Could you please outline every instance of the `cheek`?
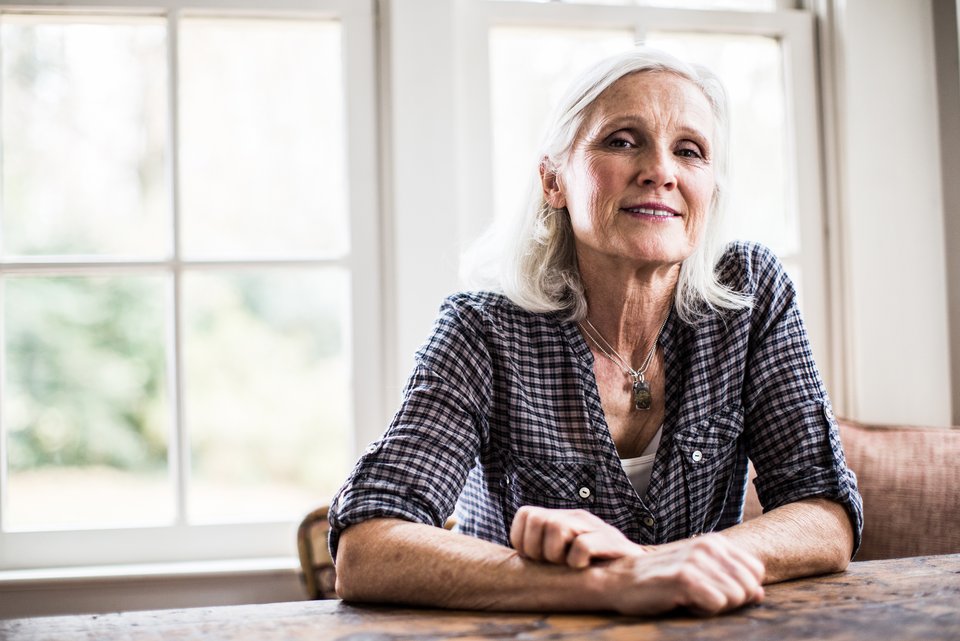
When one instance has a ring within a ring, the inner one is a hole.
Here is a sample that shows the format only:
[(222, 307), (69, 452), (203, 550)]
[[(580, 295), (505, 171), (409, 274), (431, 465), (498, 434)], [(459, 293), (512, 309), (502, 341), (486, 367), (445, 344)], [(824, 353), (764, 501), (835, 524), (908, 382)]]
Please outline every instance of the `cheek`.
[(713, 207), (716, 184), (712, 174), (698, 176), (689, 183), (688, 197), (691, 205), (696, 211), (699, 218), (705, 218)]
[(576, 169), (567, 174), (567, 188), (568, 197), (571, 201), (568, 205), (580, 210), (572, 213), (585, 218), (594, 218), (605, 210), (604, 204), (615, 196), (617, 179), (613, 169), (609, 164), (595, 158), (583, 158), (576, 165)]

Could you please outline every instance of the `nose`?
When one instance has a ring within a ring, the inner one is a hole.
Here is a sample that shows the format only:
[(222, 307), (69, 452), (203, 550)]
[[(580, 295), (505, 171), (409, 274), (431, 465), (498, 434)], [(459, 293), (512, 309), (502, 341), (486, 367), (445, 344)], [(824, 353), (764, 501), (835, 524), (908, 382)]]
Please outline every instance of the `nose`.
[(676, 187), (677, 177), (676, 159), (670, 149), (649, 149), (648, 154), (642, 154), (639, 163), (637, 181), (645, 187), (672, 189)]

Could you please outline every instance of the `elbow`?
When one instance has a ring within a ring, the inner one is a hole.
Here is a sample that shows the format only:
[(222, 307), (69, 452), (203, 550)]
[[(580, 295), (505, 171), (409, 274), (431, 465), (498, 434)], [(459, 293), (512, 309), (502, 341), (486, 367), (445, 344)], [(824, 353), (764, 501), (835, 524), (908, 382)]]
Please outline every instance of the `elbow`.
[(335, 566), (336, 573), (335, 580), (335, 589), (338, 597), (346, 601), (364, 601), (363, 574), (360, 564), (359, 542), (355, 540), (353, 528), (349, 528), (343, 532), (340, 539)]
[(335, 589), (337, 596), (344, 601), (356, 601), (361, 600), (356, 595), (353, 582), (348, 569), (348, 565), (341, 560), (336, 563)]
[(852, 550), (852, 544), (850, 545), (838, 545), (836, 552), (833, 556), (827, 569), (827, 573), (837, 573), (844, 572), (847, 568), (850, 561)]
[(855, 540), (853, 526), (842, 507), (832, 504), (831, 506), (837, 521), (836, 531), (832, 537), (836, 544), (831, 546), (832, 552), (827, 559), (827, 572), (838, 573), (846, 570), (853, 555)]
[(847, 514), (846, 510), (841, 504), (831, 501), (821, 499), (815, 502), (822, 511), (818, 518), (819, 528), (818, 538), (822, 541), (831, 543), (822, 547), (821, 568), (823, 573), (838, 573), (846, 570), (853, 554), (855, 539), (854, 526)]

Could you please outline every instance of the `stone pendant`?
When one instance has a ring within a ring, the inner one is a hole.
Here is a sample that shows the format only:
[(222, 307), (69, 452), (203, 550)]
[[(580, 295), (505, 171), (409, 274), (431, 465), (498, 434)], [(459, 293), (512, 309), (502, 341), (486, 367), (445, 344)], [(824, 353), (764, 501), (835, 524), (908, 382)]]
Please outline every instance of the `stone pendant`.
[(652, 405), (652, 395), (650, 390), (650, 386), (646, 381), (640, 380), (635, 380), (633, 384), (633, 395), (634, 405), (637, 410), (650, 410)]

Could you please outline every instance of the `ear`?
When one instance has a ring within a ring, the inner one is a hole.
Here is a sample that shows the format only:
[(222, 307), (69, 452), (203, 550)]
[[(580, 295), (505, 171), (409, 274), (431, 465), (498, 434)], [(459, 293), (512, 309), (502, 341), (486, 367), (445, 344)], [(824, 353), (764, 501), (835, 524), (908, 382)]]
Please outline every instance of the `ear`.
[(544, 199), (553, 209), (561, 209), (566, 207), (566, 198), (561, 183), (559, 175), (553, 163), (546, 158), (542, 158), (539, 168)]

